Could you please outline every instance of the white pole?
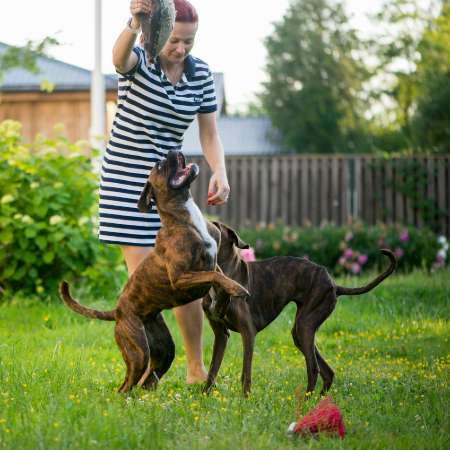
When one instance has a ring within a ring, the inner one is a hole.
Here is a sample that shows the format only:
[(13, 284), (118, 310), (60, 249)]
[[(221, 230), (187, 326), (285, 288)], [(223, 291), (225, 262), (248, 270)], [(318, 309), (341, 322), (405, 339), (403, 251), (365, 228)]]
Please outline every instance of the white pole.
[(105, 99), (105, 84), (104, 77), (101, 70), (101, 0), (95, 0), (95, 64), (91, 79), (91, 116), (90, 139), (91, 146), (100, 152), (98, 164), (100, 166), (104, 150), (105, 142), (104, 138), (105, 132), (105, 110), (106, 106)]

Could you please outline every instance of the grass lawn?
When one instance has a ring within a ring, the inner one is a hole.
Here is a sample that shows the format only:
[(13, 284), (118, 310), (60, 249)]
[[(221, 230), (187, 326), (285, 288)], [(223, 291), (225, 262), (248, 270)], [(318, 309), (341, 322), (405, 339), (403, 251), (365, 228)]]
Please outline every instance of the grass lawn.
[[(4, 304), (0, 306), (0, 448), (22, 449), (81, 448), (222, 449), (350, 448), (355, 449), (450, 449), (450, 394), (449, 390), (450, 356), (450, 268), (431, 275), (416, 272), (408, 276), (395, 274), (371, 293), (358, 297), (341, 297), (335, 311), (317, 334), (317, 346), (336, 372), (332, 395), (343, 412), (347, 435), (344, 441), (323, 438), (299, 443), (286, 440), (286, 429), (295, 418), (295, 389), (306, 387), (306, 372), (303, 357), (293, 345), (290, 331), (295, 310), (291, 304), (270, 327), (258, 335), (254, 361), (253, 392), (247, 400), (240, 396), (240, 371), (242, 363), (242, 344), (239, 336), (233, 332), (216, 387), (210, 397), (202, 397), (198, 387), (187, 387), (184, 382), (186, 365), (181, 336), (171, 311), (166, 311), (165, 316), (176, 343), (177, 353), (175, 361), (156, 393), (137, 390), (129, 398), (115, 393), (124, 376), (124, 364), (113, 337), (113, 324), (88, 320), (72, 312), (58, 300), (45, 304)], [(209, 364), (214, 336), (205, 322), (204, 339), (205, 364)], [(78, 293), (77, 298), (84, 304), (103, 309), (112, 308), (114, 301), (94, 301)], [(338, 280), (341, 285), (356, 286), (365, 283), (368, 279), (347, 278)], [(304, 414), (312, 408), (318, 400), (316, 396), (300, 406)]]

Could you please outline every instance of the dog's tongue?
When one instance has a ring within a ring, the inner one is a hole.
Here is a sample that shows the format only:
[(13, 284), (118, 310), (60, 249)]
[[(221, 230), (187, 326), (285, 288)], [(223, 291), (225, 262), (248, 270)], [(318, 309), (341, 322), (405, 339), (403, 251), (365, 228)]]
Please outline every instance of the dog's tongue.
[(181, 168), (182, 169), (179, 168), (175, 175), (173, 179), (173, 184), (175, 185), (179, 185), (185, 180), (189, 173), (191, 168), (192, 164), (188, 164), (185, 169)]

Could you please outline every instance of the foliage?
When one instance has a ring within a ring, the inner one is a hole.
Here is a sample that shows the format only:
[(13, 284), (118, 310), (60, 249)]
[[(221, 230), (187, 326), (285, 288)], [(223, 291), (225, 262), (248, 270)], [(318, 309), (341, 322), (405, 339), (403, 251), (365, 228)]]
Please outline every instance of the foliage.
[(394, 110), (396, 114), (396, 124), (401, 127), (410, 148), (412, 141), (411, 119), (413, 112), (413, 104), (417, 94), (417, 81), (416, 64), (420, 58), (417, 48), (422, 36), (423, 30), (429, 21), (429, 15), (420, 5), (419, 0), (388, 0), (383, 6), (381, 11), (376, 17), (379, 27), (384, 31), (377, 36), (372, 52), (380, 59), (377, 71), (383, 71), (387, 78), (387, 88), (382, 90), (395, 104)]
[(9, 294), (21, 292), (25, 294), (36, 293), (42, 296), (57, 295), (60, 279), (84, 276), (86, 281), (92, 283), (92, 293), (108, 293), (112, 286), (119, 287), (126, 279), (126, 271), (121, 262), (119, 247), (109, 247), (99, 244), (95, 231), (98, 181), (97, 176), (93, 174), (90, 160), (80, 153), (88, 144), (84, 142), (69, 144), (66, 138), (59, 136), (53, 141), (43, 141), (39, 137), (32, 146), (23, 144), (19, 134), (21, 123), (6, 121), (0, 125), (0, 222), (1, 226), (0, 241), (0, 286), (3, 293)]
[(302, 228), (270, 224), (266, 227), (259, 225), (254, 228), (247, 228), (240, 230), (239, 235), (243, 241), (253, 247), (257, 258), (264, 259), (276, 256), (287, 256), (304, 257), (315, 263), (326, 267), (331, 274), (339, 274), (347, 272), (357, 273), (374, 269), (379, 270), (388, 266), (388, 259), (380, 253), (380, 248), (386, 248), (391, 250), (396, 254), (398, 262), (398, 270), (403, 271), (415, 268), (433, 269), (435, 263), (439, 262), (438, 253), (442, 248), (442, 244), (438, 241), (438, 237), (429, 231), (421, 231), (414, 228), (397, 225), (387, 226), (380, 224), (374, 227), (369, 227), (363, 224), (357, 224), (340, 227), (325, 224), (320, 228), (308, 226)]
[(417, 66), (417, 75), (419, 79), (419, 92), (417, 100), (417, 110), (414, 116), (414, 127), (418, 144), (423, 148), (429, 148), (436, 152), (445, 153), (450, 152), (450, 110), (448, 106), (450, 102), (450, 4), (444, 3), (441, 13), (438, 18), (432, 21), (429, 27), (425, 29), (422, 40), (417, 48), (421, 55), (421, 59)]
[[(23, 69), (35, 74), (39, 74), (40, 72), (37, 62), (37, 58), (45, 56), (48, 57), (48, 52), (49, 48), (59, 45), (59, 43), (55, 38), (47, 37), (40, 42), (30, 41), (30, 39), (24, 47), (10, 46), (4, 53), (0, 55), (0, 87), (2, 83), (2, 75), (9, 71), (16, 69)], [(43, 78), (41, 85), (41, 89), (50, 92), (52, 91), (54, 86), (48, 78)]]
[[(0, 439), (5, 448), (90, 449), (150, 448), (154, 450), (301, 449), (409, 450), (414, 449), (440, 450), (448, 447), (450, 368), (450, 268), (429, 276), (419, 270), (408, 276), (396, 273), (367, 295), (353, 297), (340, 297), (334, 312), (317, 333), (316, 344), (322, 355), (336, 372), (331, 393), (341, 409), (345, 420), (346, 438), (342, 440), (322, 438), (304, 442), (288, 442), (286, 429), (296, 416), (295, 391), (304, 391), (306, 384), (305, 362), (300, 352), (293, 344), (291, 332), (295, 318), (295, 304), (290, 304), (271, 325), (256, 336), (253, 363), (252, 394), (245, 400), (239, 394), (243, 349), (240, 335), (232, 333), (216, 385), (209, 396), (202, 396), (198, 385), (185, 386), (186, 361), (181, 332), (171, 311), (163, 312), (176, 344), (176, 358), (156, 392), (137, 389), (127, 396), (116, 394), (125, 374), (125, 365), (113, 337), (114, 323), (94, 321), (79, 316), (63, 305), (50, 302), (28, 305), (11, 303), (0, 306), (0, 387), (1, 397), (0, 420)], [(205, 363), (209, 366), (214, 339), (211, 328), (205, 325), (203, 343)], [(305, 415), (319, 400), (317, 393), (308, 401), (299, 403), (299, 413)], [(347, 277), (335, 281), (341, 285), (355, 287), (370, 280)], [(100, 304), (94, 306), (109, 309), (114, 303)], [(92, 306), (91, 299), (83, 297), (82, 302)]]
[(261, 96), (262, 105), (268, 112), (274, 124), (283, 134), (285, 148), (307, 153), (354, 152), (361, 151), (364, 125), (359, 114), (362, 110), (362, 100), (358, 95), (361, 91), (362, 82), (370, 76), (358, 55), (363, 46), (349, 25), (341, 3), (335, 3), (329, 0), (295, 0), (291, 5), (282, 22), (275, 24), (275, 33), (266, 39), (268, 62), (266, 68), (270, 81), (263, 83), (265, 90)]

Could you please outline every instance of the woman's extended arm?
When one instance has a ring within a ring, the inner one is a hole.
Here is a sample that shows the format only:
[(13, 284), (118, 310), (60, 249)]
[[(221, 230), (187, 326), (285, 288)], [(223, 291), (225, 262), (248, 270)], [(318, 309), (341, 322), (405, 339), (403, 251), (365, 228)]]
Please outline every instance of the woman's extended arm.
[[(120, 73), (127, 73), (135, 66), (138, 60), (137, 55), (132, 51), (136, 40), (137, 34), (133, 34), (126, 30), (124, 30), (120, 35), (113, 48), (113, 63), (116, 69)], [(150, 0), (132, 0), (130, 4), (130, 11), (132, 16), (132, 20), (129, 26), (133, 29), (140, 29), (140, 24), (139, 13), (151, 13), (151, 7)]]
[[(208, 193), (212, 195), (207, 202), (212, 205), (218, 205), (226, 203), (230, 189), (227, 178), (225, 164), (224, 153), (222, 144), (218, 134), (216, 124), (215, 113), (197, 114), (199, 126), (199, 132), (201, 147), (207, 161), (214, 173), (210, 180)], [(217, 193), (213, 195), (215, 187), (217, 187)]]

